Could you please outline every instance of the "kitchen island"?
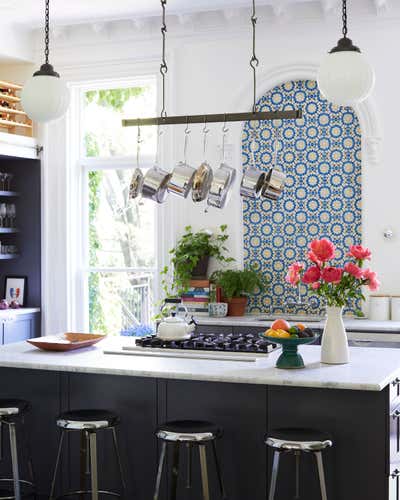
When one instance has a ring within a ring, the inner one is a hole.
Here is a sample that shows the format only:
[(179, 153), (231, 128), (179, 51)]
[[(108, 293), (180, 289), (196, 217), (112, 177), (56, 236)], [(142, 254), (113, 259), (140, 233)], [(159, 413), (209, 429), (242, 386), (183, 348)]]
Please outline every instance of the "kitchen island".
[[(266, 500), (271, 465), (271, 457), (262, 441), (269, 428), (289, 426), (315, 427), (331, 433), (335, 446), (326, 452), (325, 459), (329, 498), (333, 500), (398, 500), (397, 464), (400, 460), (400, 441), (399, 420), (395, 411), (400, 404), (399, 380), (400, 372), (400, 349), (352, 348), (350, 365), (332, 366), (319, 364), (320, 350), (319, 346), (303, 346), (301, 350), (307, 369), (289, 371), (275, 369), (278, 351), (252, 362), (221, 361), (104, 354), (103, 350), (117, 350), (133, 339), (120, 338), (103, 341), (95, 347), (68, 353), (44, 353), (25, 343), (18, 343), (0, 348), (0, 393), (2, 397), (24, 398), (32, 402), (33, 410), (27, 421), (31, 438), (40, 496), (45, 497), (48, 492), (56, 451), (58, 433), (55, 424), (55, 418), (60, 411), (85, 407), (111, 409), (122, 415), (120, 434), (128, 486), (128, 497), (143, 500), (151, 500), (158, 456), (158, 443), (153, 434), (157, 424), (166, 420), (181, 418), (207, 419), (221, 425), (225, 431), (219, 447), (229, 500)], [(305, 456), (301, 466), (302, 495), (309, 500), (319, 500), (318, 482), (311, 456)], [(100, 476), (108, 488), (113, 486), (118, 475), (113, 460), (111, 443), (106, 439), (99, 444), (99, 461), (105, 472)], [(289, 456), (282, 463), (276, 500), (286, 500), (294, 495), (294, 463)], [(79, 443), (78, 438), (65, 452), (60, 483), (66, 488), (71, 477), (77, 478), (79, 466)], [(187, 498), (182, 481), (181, 499)], [(194, 492), (190, 498), (201, 499), (200, 494)], [(199, 482), (197, 466), (194, 481)], [(217, 480), (210, 470), (212, 484)]]

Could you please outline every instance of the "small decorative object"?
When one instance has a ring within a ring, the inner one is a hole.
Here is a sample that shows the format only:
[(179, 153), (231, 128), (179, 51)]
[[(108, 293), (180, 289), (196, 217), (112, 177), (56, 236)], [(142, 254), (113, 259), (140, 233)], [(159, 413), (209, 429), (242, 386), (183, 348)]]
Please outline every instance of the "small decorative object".
[(153, 328), (149, 325), (144, 324), (140, 324), (133, 327), (122, 330), (121, 330), (120, 334), (121, 336), (130, 337), (142, 337), (154, 334), (154, 328)]
[(20, 305), (17, 300), (12, 300), (9, 305), (10, 308), (13, 309), (19, 309), (20, 307)]
[(369, 310), (368, 319), (375, 321), (388, 321), (390, 318), (390, 297), (382, 295), (371, 295), (369, 298)]
[(265, 279), (263, 275), (254, 269), (237, 270), (229, 269), (214, 272), (210, 278), (216, 285), (222, 288), (224, 297), (228, 305), (228, 316), (244, 316), (248, 299), (248, 295), (255, 293), (258, 291), (262, 292), (265, 288)]
[(208, 308), (209, 312), (209, 316), (214, 317), (223, 317), (227, 316), (228, 312), (228, 303), (220, 302), (212, 302), (214, 303), (209, 303)]
[(351, 39), (347, 38), (347, 0), (342, 0), (343, 37), (338, 42), (337, 46), (333, 48), (323, 61), (319, 69), (318, 78), (318, 86), (321, 93), (326, 99), (334, 104), (341, 106), (353, 106), (362, 102), (369, 96), (373, 89), (375, 82), (375, 74), (373, 69), (361, 53), (360, 49), (353, 44)]
[(345, 263), (343, 267), (330, 266), (328, 262), (334, 259), (336, 248), (330, 240), (325, 238), (311, 242), (308, 253), (308, 258), (312, 264), (307, 270), (302, 262), (296, 262), (290, 266), (285, 280), (296, 287), (301, 282), (309, 286), (312, 292), (325, 299), (327, 304), (327, 319), (322, 339), (321, 362), (331, 364), (344, 364), (349, 362), (349, 354), (347, 337), (342, 318), (342, 312), (349, 299), (357, 300), (358, 299), (365, 300), (362, 290), (363, 286), (367, 285), (370, 291), (375, 291), (379, 289), (380, 283), (377, 278), (377, 273), (368, 268), (362, 269), (365, 260), (370, 260), (371, 256), (370, 250), (360, 245), (352, 245), (347, 254), (349, 261)]
[(24, 306), (26, 301), (26, 292), (27, 278), (20, 276), (5, 276), (5, 300), (9, 303), (13, 302), (19, 304), (19, 306)]
[(7, 300), (3, 299), (0, 302), (0, 310), (7, 310), (9, 307)]

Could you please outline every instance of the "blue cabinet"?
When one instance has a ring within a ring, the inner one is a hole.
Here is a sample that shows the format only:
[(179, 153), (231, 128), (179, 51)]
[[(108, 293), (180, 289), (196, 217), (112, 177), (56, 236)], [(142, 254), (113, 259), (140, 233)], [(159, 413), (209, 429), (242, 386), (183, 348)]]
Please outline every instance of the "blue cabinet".
[(35, 337), (40, 336), (40, 312), (35, 313), (21, 314), (16, 315), (14, 319), (10, 320), (1, 321), (1, 344), (8, 344), (23, 341)]

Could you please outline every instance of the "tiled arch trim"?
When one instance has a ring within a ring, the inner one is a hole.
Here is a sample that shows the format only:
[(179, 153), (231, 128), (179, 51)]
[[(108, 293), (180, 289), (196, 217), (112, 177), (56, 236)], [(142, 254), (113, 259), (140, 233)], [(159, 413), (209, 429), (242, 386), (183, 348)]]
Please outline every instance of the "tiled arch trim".
[(308, 242), (317, 237), (329, 237), (339, 248), (338, 258), (343, 258), (343, 252), (349, 245), (361, 243), (361, 133), (358, 118), (352, 109), (331, 105), (320, 95), (316, 82), (312, 80), (289, 81), (274, 88), (259, 99), (258, 106), (261, 111), (303, 108), (304, 118), (295, 122), (246, 122), (242, 137), (242, 160), (244, 169), (251, 163), (250, 149), (252, 130), (258, 130), (254, 154), (256, 165), (266, 171), (273, 163), (274, 126), (279, 127), (278, 163), (288, 176), (285, 191), (277, 202), (243, 199), (244, 241), (244, 262), (246, 266), (254, 266), (263, 271), (269, 282), (268, 290), (252, 297), (249, 306), (250, 312), (284, 312), (288, 300), (296, 300), (298, 294), (284, 280), (287, 268), (294, 260), (304, 260)]

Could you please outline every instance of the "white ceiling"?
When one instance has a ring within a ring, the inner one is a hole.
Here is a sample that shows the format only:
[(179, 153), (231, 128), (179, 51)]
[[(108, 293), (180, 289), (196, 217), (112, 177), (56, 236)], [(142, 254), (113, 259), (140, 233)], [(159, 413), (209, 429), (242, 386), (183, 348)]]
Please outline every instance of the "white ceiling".
[[(51, 0), (50, 4), (52, 25), (62, 25), (89, 22), (115, 20), (154, 16), (160, 14), (160, 0)], [(44, 5), (44, 0), (0, 0), (1, 22), (11, 22), (33, 27), (42, 24)], [(225, 9), (232, 9), (251, 5), (251, 0), (168, 0), (167, 7), (168, 13), (175, 14)], [(296, 3), (321, 3), (328, 6), (335, 5), (338, 0), (257, 0), (257, 5), (270, 5), (277, 9)]]

